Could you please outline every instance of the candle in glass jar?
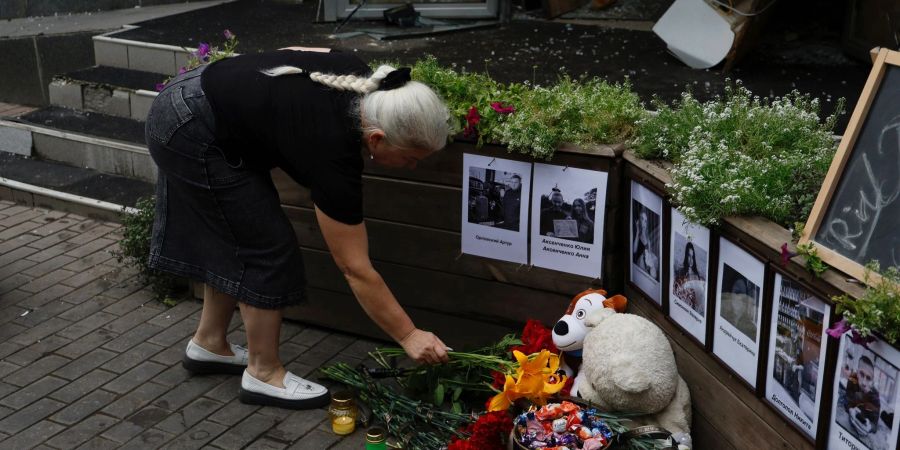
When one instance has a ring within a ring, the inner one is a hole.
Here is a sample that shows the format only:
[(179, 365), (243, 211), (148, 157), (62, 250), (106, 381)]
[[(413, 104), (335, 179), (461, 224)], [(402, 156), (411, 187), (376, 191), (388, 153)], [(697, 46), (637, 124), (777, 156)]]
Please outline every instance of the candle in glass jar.
[(334, 434), (343, 435), (351, 434), (355, 429), (355, 418), (348, 416), (341, 416), (335, 417), (332, 421), (332, 426)]

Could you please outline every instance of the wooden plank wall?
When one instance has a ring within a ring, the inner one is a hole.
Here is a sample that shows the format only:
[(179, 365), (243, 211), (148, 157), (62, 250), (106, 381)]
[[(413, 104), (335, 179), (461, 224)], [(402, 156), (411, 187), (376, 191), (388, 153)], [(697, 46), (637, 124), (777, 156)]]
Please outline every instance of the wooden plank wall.
[[(696, 449), (727, 449), (758, 448), (808, 449), (814, 446), (703, 349), (667, 319), (661, 311), (624, 284), (627, 261), (627, 204), (625, 184), (633, 177), (660, 187), (670, 180), (665, 167), (642, 161), (620, 147), (562, 148), (550, 163), (610, 172), (605, 217), (603, 277), (594, 280), (559, 272), (460, 254), (462, 155), (466, 152), (501, 158), (527, 160), (494, 145), (475, 150), (474, 145), (459, 142), (422, 162), (416, 170), (390, 170), (374, 166), (367, 167), (364, 179), (364, 203), (371, 256), (377, 269), (419, 327), (433, 331), (455, 349), (492, 342), (507, 332), (519, 332), (524, 321), (532, 317), (550, 325), (559, 318), (573, 295), (588, 287), (602, 287), (612, 292), (625, 292), (630, 300), (629, 312), (645, 316), (660, 326), (670, 339), (682, 376), (690, 387), (693, 400), (693, 436)], [(371, 337), (387, 339), (362, 311), (328, 253), (315, 220), (309, 194), (278, 170), (272, 173), (305, 259), (310, 288), (310, 303), (286, 311), (287, 318)], [(757, 252), (777, 262), (780, 243), (790, 240), (786, 231), (766, 221), (754, 219), (729, 219), (722, 233), (752, 244)], [(801, 280), (858, 294), (860, 288), (831, 275), (831, 279), (814, 280), (800, 268), (790, 267), (787, 273)]]

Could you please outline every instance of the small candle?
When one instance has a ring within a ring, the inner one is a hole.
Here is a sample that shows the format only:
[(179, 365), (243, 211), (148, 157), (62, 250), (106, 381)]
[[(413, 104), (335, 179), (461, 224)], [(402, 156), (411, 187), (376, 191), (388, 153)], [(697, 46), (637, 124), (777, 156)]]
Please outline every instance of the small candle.
[(347, 435), (352, 433), (355, 429), (355, 418), (348, 416), (341, 416), (335, 417), (332, 421), (332, 426), (334, 434), (343, 435)]

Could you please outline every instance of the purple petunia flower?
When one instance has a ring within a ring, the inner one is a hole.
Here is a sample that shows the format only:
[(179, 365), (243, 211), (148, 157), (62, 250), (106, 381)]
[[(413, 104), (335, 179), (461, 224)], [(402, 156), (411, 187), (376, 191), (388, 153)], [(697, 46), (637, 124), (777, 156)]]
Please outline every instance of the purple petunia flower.
[(851, 329), (850, 324), (845, 320), (847, 319), (842, 319), (834, 324), (832, 327), (826, 330), (827, 334), (832, 337), (838, 339), (846, 332)]
[(157, 92), (160, 92), (165, 88), (166, 84), (164, 83), (157, 83), (155, 87)]
[(200, 43), (195, 53), (196, 56), (202, 60), (206, 60), (209, 56), (210, 50), (210, 45), (207, 43)]
[(789, 263), (790, 259), (798, 254), (790, 251), (789, 251), (787, 242), (781, 246), (781, 263), (783, 267), (787, 267), (788, 263)]
[(851, 342), (858, 345), (862, 345), (866, 347), (872, 342), (876, 339), (872, 336), (864, 336), (855, 329), (853, 329), (851, 333)]
[(186, 73), (187, 71), (186, 67), (180, 67), (178, 73), (179, 75), (182, 74)]
[(225, 39), (230, 40), (234, 39), (236, 37), (229, 29), (225, 29), (223, 33)]

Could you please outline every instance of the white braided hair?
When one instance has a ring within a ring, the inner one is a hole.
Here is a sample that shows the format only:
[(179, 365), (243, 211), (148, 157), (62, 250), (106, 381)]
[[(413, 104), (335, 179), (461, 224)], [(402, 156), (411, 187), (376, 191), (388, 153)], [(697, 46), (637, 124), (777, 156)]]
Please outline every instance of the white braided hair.
[(308, 73), (311, 80), (334, 89), (356, 92), (364, 95), (360, 98), (357, 112), (361, 112), (362, 121), (365, 125), (363, 132), (368, 133), (377, 130), (384, 131), (386, 144), (399, 149), (413, 149), (422, 148), (434, 151), (444, 148), (451, 130), (449, 123), (450, 115), (446, 106), (436, 93), (425, 84), (411, 80), (401, 87), (389, 90), (376, 90), (386, 75), (397, 69), (388, 65), (380, 65), (370, 77), (350, 75), (327, 74), (320, 72), (308, 72), (295, 66), (282, 66), (260, 71), (269, 76), (277, 76)]

